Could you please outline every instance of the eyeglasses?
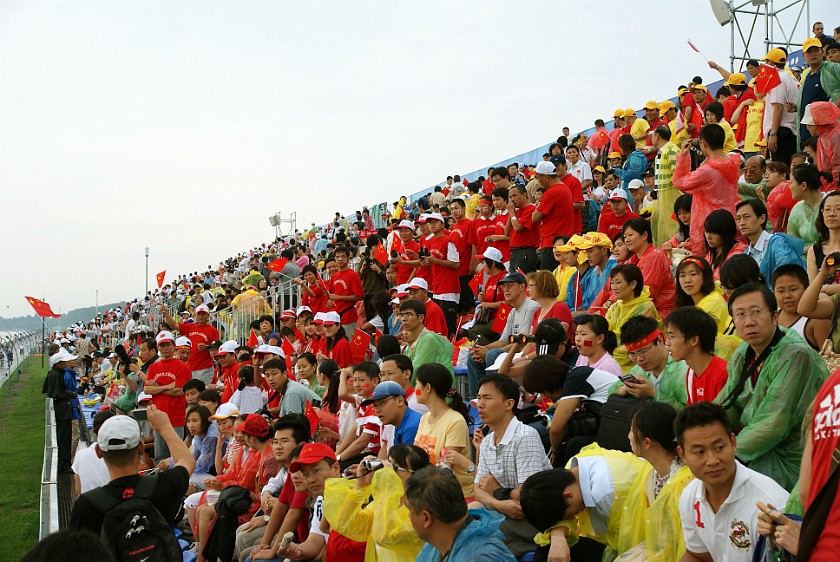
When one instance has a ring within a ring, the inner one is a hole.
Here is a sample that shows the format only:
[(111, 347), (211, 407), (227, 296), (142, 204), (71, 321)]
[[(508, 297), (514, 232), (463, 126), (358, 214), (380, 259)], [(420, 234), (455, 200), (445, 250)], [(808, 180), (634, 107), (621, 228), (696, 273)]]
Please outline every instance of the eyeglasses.
[(300, 472), (304, 479), (308, 480), (313, 477), (322, 472), (327, 467), (322, 466), (310, 471), (305, 470), (301, 470)]
[(762, 315), (764, 313), (770, 311), (763, 309), (755, 308), (748, 311), (740, 311), (736, 312), (732, 315), (734, 322), (741, 322), (745, 321), (747, 317), (755, 319)]
[(400, 318), (409, 318), (417, 316), (418, 315), (412, 312), (401, 312), (399, 315)]
[(653, 347), (657, 343), (652, 343), (648, 345), (633, 352), (628, 352), (627, 354), (629, 359), (634, 360), (638, 357), (645, 356), (651, 351)]

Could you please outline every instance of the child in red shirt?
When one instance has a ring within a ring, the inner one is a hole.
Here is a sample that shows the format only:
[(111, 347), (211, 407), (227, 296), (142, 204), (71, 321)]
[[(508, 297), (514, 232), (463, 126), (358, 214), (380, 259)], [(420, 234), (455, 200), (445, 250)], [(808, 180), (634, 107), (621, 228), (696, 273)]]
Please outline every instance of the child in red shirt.
[(673, 361), (684, 360), (688, 367), (686, 375), (686, 405), (704, 401), (712, 403), (725, 385), (728, 377), (726, 360), (714, 355), (715, 340), (717, 333), (717, 324), (709, 314), (695, 306), (679, 307), (669, 314), (665, 321), (667, 333), (667, 344)]

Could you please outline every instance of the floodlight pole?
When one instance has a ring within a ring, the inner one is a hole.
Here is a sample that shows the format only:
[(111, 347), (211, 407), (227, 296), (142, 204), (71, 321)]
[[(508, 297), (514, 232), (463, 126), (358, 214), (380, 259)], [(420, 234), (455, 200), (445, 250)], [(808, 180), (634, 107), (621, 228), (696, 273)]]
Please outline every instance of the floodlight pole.
[[(774, 0), (730, 0), (727, 4), (730, 14), (730, 22), (722, 24), (730, 26), (730, 71), (735, 72), (735, 61), (741, 61), (738, 70), (743, 70), (748, 60), (761, 58), (765, 53), (774, 48), (781, 47), (790, 52), (791, 48), (801, 46), (802, 38), (810, 36), (811, 29), (809, 0), (791, 0), (782, 7), (777, 9)], [(764, 22), (764, 36), (761, 45), (764, 51), (751, 53), (750, 49), (759, 47), (753, 41), (760, 16)], [(751, 19), (746, 37), (744, 33), (747, 25), (742, 26), (739, 19)], [(740, 40), (740, 51), (736, 51), (736, 33)], [(799, 9), (789, 12), (792, 7)], [(804, 22), (804, 31), (801, 27)]]
[(149, 271), (149, 247), (145, 247), (145, 295), (148, 295)]

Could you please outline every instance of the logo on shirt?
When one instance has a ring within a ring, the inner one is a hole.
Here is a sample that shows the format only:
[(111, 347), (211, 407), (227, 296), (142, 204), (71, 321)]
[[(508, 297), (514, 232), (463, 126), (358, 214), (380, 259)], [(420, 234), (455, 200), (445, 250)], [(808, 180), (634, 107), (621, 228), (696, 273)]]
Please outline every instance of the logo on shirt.
[(732, 545), (739, 550), (745, 551), (749, 551), (751, 547), (750, 532), (749, 527), (743, 521), (737, 520), (733, 520), (730, 526), (729, 540)]
[(835, 385), (832, 392), (827, 395), (819, 404), (814, 417), (814, 440), (831, 438), (840, 436), (840, 385)]

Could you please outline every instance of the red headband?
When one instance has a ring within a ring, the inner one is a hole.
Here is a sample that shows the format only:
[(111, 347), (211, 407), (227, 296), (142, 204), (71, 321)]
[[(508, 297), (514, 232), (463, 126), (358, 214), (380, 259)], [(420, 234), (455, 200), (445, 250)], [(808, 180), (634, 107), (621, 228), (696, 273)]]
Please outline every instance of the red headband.
[(684, 258), (681, 263), (685, 262), (694, 264), (700, 268), (701, 272), (705, 271), (705, 266), (702, 261), (698, 258), (693, 256), (689, 256), (689, 257)]
[(631, 352), (635, 351), (652, 343), (661, 335), (661, 331), (657, 329), (648, 335), (641, 339), (631, 343), (625, 343), (626, 351)]

